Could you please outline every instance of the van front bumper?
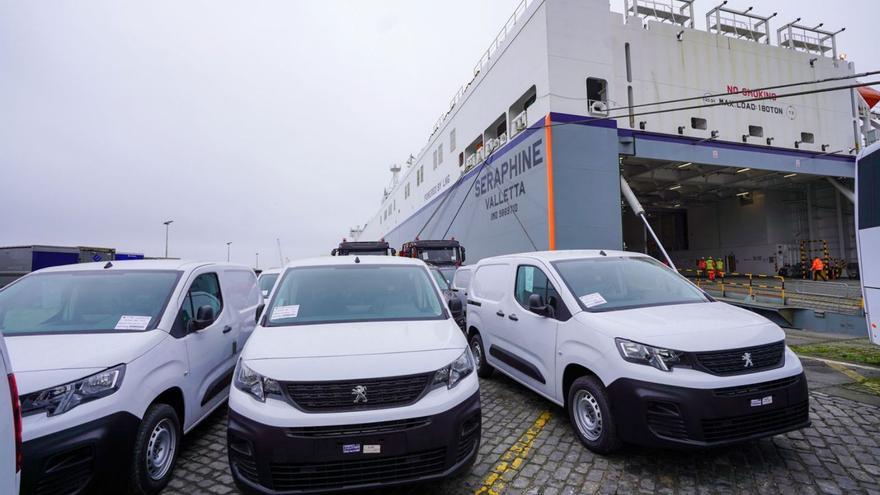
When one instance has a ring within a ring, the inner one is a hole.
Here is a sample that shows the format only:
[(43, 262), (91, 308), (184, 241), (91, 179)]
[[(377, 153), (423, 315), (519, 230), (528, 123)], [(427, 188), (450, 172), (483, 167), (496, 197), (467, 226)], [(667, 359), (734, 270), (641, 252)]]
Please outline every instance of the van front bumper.
[(118, 493), (121, 486), (126, 486), (131, 464), (131, 458), (135, 437), (140, 421), (136, 416), (126, 412), (119, 412), (70, 428), (23, 442), (23, 465), (21, 481), (21, 493)]
[(480, 392), (476, 393), (448, 411), (432, 416), (374, 423), (326, 427), (285, 428), (260, 424), (230, 409), (227, 438), (230, 465), (234, 480), (242, 492), (256, 494), (284, 494), (319, 493), (381, 487), (425, 481), (452, 476), (473, 463), (479, 447), (481, 428)]
[(809, 400), (805, 373), (736, 387), (705, 389), (679, 387), (623, 378), (616, 380), (607, 388), (619, 438), (625, 442), (658, 447), (709, 447), (727, 445), (775, 435), (809, 426)]

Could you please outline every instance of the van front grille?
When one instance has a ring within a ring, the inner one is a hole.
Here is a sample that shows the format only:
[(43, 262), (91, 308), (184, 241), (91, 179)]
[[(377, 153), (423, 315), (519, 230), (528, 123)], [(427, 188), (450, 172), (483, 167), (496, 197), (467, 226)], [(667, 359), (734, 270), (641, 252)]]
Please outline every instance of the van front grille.
[(733, 375), (757, 372), (778, 367), (783, 364), (785, 346), (783, 341), (775, 343), (751, 347), (719, 351), (693, 353), (698, 365), (708, 372), (718, 375)]
[(809, 419), (809, 410), (808, 401), (778, 409), (718, 419), (702, 419), (702, 424), (704, 439), (709, 442), (728, 441), (776, 431), (783, 431), (806, 423)]
[(288, 396), (298, 408), (308, 412), (329, 412), (374, 409), (406, 406), (413, 403), (421, 397), (426, 390), (434, 373), (429, 373), (408, 376), (327, 382), (285, 382), (284, 387)]

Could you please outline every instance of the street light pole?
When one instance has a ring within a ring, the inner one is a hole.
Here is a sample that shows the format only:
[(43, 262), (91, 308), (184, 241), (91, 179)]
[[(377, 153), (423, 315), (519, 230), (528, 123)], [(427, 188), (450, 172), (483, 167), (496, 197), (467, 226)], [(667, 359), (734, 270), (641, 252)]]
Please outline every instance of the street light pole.
[(165, 257), (167, 260), (168, 256), (168, 251), (169, 231), (169, 227), (172, 222), (173, 224), (173, 220), (169, 220), (162, 223), (166, 226), (165, 250)]
[(259, 252), (257, 252), (256, 255), (256, 263), (255, 268), (258, 269), (259, 269)]
[(227, 247), (227, 262), (230, 262), (230, 246), (232, 242), (231, 241), (226, 243)]

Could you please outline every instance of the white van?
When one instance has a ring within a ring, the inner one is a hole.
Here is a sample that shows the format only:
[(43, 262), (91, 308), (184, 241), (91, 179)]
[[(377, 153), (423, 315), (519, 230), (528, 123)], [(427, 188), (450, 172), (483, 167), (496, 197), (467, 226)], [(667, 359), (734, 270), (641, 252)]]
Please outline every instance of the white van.
[(807, 383), (798, 357), (784, 345), (784, 333), (777, 325), (749, 311), (716, 301), (668, 267), (643, 254), (609, 251), (553, 251), (486, 258), (478, 263), (469, 294), (467, 318), (470, 345), (481, 377), (489, 377), (495, 368), (567, 410), (575, 430), (585, 446), (599, 453), (613, 452), (624, 442), (658, 446), (714, 446), (759, 438), (809, 426)]
[(13, 374), (3, 335), (0, 332), (0, 493), (14, 495), (19, 494), (19, 488), (22, 457), (21, 416), (15, 376)]
[(27, 275), (0, 291), (0, 330), (4, 333), (18, 384), (23, 418), (24, 462), (21, 483), (23, 493), (44, 493), (63, 486), (67, 493), (120, 493), (129, 489), (137, 493), (158, 493), (171, 477), (181, 437), (226, 400), (238, 354), (255, 325), (255, 310), (261, 302), (254, 272), (245, 266), (165, 260), (92, 263), (49, 268)]
[(481, 423), (478, 383), (467, 342), (423, 262), (409, 258), (356, 255), (305, 260), (288, 264), (254, 333), (241, 355), (229, 401), (228, 450), (233, 479), (245, 493), (299, 493), (386, 486), (447, 477), (469, 468), (479, 449)]

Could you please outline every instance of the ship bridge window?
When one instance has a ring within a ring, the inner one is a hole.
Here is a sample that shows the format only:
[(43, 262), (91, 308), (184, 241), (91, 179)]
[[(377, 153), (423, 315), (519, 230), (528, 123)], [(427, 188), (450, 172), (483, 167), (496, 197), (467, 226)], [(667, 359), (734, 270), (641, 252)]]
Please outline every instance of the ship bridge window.
[(528, 113), (528, 109), (536, 100), (536, 86), (533, 85), (519, 98), (510, 106), (508, 113), (510, 117), (510, 127), (508, 132), (510, 138), (528, 127), (529, 123)]
[(606, 115), (608, 111), (607, 82), (605, 79), (595, 78), (590, 77), (586, 80), (588, 107), (590, 113)]

